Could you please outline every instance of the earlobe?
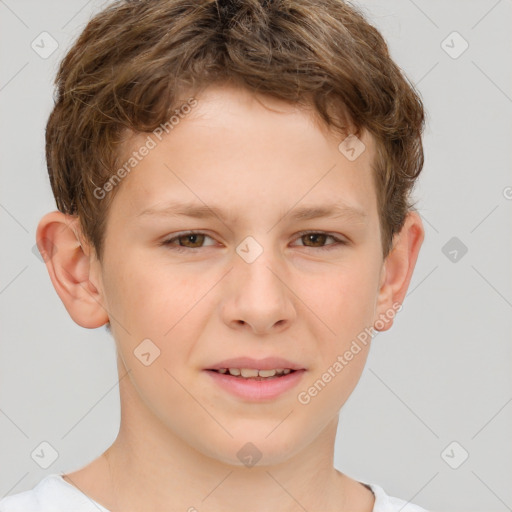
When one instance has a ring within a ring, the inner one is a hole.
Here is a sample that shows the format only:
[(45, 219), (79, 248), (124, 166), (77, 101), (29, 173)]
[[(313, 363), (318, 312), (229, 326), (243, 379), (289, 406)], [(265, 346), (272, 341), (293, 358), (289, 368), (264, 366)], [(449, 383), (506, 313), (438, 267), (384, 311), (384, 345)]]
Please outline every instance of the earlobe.
[(89, 245), (81, 235), (81, 230), (77, 217), (54, 211), (45, 215), (39, 223), (36, 234), (36, 241), (55, 289), (69, 314), (78, 325), (88, 328), (97, 328), (108, 322), (108, 314), (104, 307), (98, 278), (94, 277), (90, 267), (91, 253)]
[(424, 228), (419, 214), (412, 210), (406, 217), (403, 228), (395, 237), (393, 241), (393, 248), (388, 255), (384, 263), (381, 278), (378, 300), (376, 310), (378, 315), (374, 320), (374, 326), (377, 331), (386, 331), (392, 326), (394, 317), (401, 306), (409, 286), (424, 237)]

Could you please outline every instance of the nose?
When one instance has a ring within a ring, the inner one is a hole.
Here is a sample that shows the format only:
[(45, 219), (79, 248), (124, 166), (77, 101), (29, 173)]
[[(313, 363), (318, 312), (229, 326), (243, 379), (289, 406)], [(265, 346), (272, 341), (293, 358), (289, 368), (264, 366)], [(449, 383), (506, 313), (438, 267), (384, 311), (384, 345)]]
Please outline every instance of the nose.
[(245, 330), (249, 330), (255, 334), (271, 333), (284, 330), (292, 324), (297, 315), (294, 303), (294, 295), (287, 281), (287, 273), (284, 266), (280, 264), (281, 260), (273, 255), (271, 250), (265, 249), (254, 261), (248, 262), (237, 254), (234, 255), (234, 268), (229, 274), (226, 290), (226, 296), (222, 306), (222, 314), (224, 322), (231, 328)]

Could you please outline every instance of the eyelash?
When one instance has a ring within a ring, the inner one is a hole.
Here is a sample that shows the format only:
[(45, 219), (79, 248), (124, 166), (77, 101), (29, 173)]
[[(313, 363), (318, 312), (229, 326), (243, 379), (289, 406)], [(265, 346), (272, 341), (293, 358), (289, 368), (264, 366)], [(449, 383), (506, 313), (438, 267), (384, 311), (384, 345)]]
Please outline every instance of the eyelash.
[[(183, 232), (164, 241), (160, 244), (178, 252), (189, 252), (205, 248), (203, 247), (190, 248), (184, 246), (174, 245), (172, 242), (186, 236), (199, 234), (200, 235), (204, 235), (209, 238), (213, 238), (201, 231), (190, 230), (192, 231)], [(310, 247), (303, 245), (299, 247), (305, 247), (310, 249), (331, 250), (344, 245), (349, 245), (346, 241), (328, 233), (320, 231), (304, 231), (297, 234), (297, 240), (309, 234), (326, 235), (328, 238), (332, 238), (335, 242), (322, 247)]]

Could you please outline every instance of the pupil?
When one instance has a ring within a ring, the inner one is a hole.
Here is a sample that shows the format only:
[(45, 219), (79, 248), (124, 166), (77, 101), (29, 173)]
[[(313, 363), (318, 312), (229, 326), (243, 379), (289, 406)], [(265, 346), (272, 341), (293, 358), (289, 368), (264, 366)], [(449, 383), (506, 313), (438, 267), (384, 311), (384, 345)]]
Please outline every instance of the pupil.
[[(189, 235), (184, 235), (183, 238), (186, 241), (185, 246), (187, 242), (193, 245), (199, 243), (197, 239), (197, 238), (203, 236), (199, 234), (191, 234)], [(181, 243), (180, 243), (180, 245), (185, 245)]]
[[(309, 241), (315, 243), (315, 239), (317, 239), (319, 237), (325, 237), (327, 235), (319, 234), (313, 234), (315, 233), (307, 235), (305, 236), (309, 237)], [(322, 239), (322, 238), (320, 240), (321, 243)], [(318, 243), (318, 240), (317, 241)]]

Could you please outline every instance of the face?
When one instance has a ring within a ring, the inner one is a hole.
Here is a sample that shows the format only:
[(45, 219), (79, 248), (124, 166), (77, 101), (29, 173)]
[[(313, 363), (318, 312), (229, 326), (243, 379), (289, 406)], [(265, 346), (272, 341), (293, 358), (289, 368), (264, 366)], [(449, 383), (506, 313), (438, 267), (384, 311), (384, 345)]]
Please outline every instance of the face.
[[(369, 135), (360, 137), (366, 149), (353, 161), (337, 147), (343, 140), (316, 123), (308, 112), (275, 99), (256, 97), (247, 91), (224, 86), (209, 89), (196, 97), (197, 104), (167, 133), (151, 134), (154, 144), (119, 185), (109, 211), (100, 277), (102, 299), (109, 315), (119, 354), (141, 399), (154, 421), (201, 453), (235, 465), (243, 464), (237, 452), (249, 441), (263, 454), (261, 464), (282, 462), (312, 442), (333, 421), (360, 378), (370, 344), (357, 341), (377, 318), (377, 303), (383, 265), (376, 195), (371, 174), (374, 145)], [(225, 367), (267, 370), (286, 369), (295, 370), (263, 380), (223, 374)], [(147, 134), (130, 139), (130, 153), (147, 143)]]

